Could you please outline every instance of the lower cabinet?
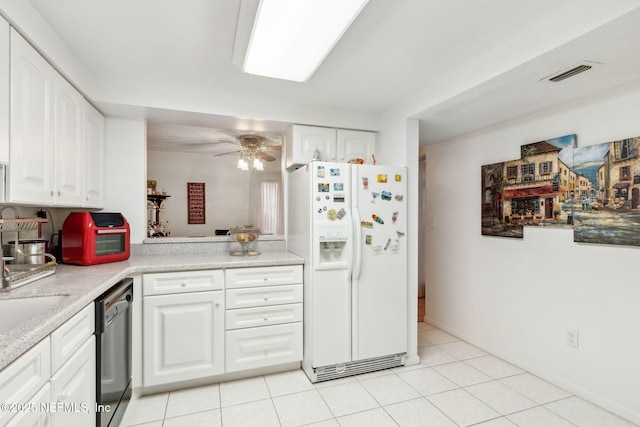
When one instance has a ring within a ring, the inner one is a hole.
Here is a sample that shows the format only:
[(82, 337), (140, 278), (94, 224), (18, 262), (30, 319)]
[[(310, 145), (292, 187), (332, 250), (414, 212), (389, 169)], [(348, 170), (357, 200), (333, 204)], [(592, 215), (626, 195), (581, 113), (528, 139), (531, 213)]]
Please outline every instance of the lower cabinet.
[(145, 387), (161, 385), (218, 375), (224, 373), (224, 278), (223, 271), (206, 271), (158, 273), (143, 275), (143, 383)]
[(9, 404), (10, 411), (0, 411), (0, 426), (90, 427), (95, 425), (96, 379), (94, 320), (94, 305), (92, 303), (7, 367), (0, 372), (0, 402)]
[(224, 320), (223, 291), (210, 291), (145, 297), (143, 303), (144, 335), (143, 343), (144, 361), (143, 373), (145, 386), (152, 386), (222, 374), (224, 370)]
[(219, 270), (158, 273), (144, 274), (142, 278), (142, 387), (154, 387), (252, 369), (302, 361), (303, 334), (302, 321), (302, 266), (259, 267)]

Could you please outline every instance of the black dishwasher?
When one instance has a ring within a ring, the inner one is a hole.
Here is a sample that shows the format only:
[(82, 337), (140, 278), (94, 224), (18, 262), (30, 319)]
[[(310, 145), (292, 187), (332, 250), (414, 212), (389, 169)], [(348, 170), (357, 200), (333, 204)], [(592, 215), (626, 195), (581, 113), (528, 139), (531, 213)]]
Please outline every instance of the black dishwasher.
[(108, 291), (95, 301), (96, 326), (95, 330), (96, 338), (96, 382), (97, 418), (96, 427), (115, 427), (119, 425), (131, 396), (131, 336), (133, 289), (133, 279), (128, 278), (119, 282)]

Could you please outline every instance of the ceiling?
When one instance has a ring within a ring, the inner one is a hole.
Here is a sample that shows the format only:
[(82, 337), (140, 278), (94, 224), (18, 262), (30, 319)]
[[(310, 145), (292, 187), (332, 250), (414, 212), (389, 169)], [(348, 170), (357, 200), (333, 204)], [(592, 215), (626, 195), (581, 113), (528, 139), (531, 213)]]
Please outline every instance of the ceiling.
[[(281, 133), (286, 122), (310, 123), (310, 118), (348, 115), (367, 118), (369, 124), (393, 108), (420, 120), (421, 144), (437, 142), (638, 79), (640, 60), (640, 2), (633, 0), (610, 2), (591, 0), (371, 0), (308, 82), (297, 83), (243, 74), (231, 62), (236, 27), (241, 0), (191, 0), (187, 3), (170, 0), (29, 0), (96, 81), (91, 96), (100, 106), (122, 104), (120, 111), (142, 107), (151, 127), (158, 126), (158, 132), (150, 132), (150, 136), (166, 143), (168, 137), (181, 140), (175, 132), (188, 126), (269, 133)], [(539, 82), (543, 77), (585, 60), (597, 62), (592, 70), (561, 83)], [(200, 128), (189, 133), (194, 140), (206, 140)]]

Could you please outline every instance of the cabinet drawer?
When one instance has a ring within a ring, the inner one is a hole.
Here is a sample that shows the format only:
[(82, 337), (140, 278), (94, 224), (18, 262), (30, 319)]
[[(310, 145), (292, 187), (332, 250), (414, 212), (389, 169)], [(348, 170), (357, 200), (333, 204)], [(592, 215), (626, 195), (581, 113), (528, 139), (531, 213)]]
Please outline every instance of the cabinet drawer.
[[(0, 402), (5, 403), (25, 403), (29, 401), (41, 387), (47, 383), (51, 375), (51, 361), (50, 338), (48, 337), (21, 356), (0, 372)], [(0, 411), (0, 425), (4, 425), (17, 413)]]
[(293, 284), (302, 283), (302, 266), (296, 265), (294, 266), (281, 266), (228, 269), (225, 271), (226, 277), (226, 289), (262, 286)]
[(302, 321), (302, 303), (288, 304), (260, 307), (231, 310), (226, 310), (226, 329), (229, 330), (260, 326), (264, 326), (289, 323)]
[(226, 372), (232, 372), (299, 361), (302, 359), (302, 322), (288, 324), (236, 330), (226, 332)]
[(224, 274), (222, 270), (204, 270), (202, 271), (174, 272), (166, 273), (145, 274), (143, 277), (143, 295), (154, 295), (183, 293), (205, 291), (220, 290), (224, 289)]
[(258, 307), (282, 304), (289, 304), (302, 302), (303, 289), (301, 284), (297, 285), (289, 285), (262, 287), (235, 289), (230, 289), (226, 291), (226, 309), (232, 309)]
[(52, 371), (54, 373), (75, 353), (94, 332), (95, 328), (95, 305), (92, 303), (85, 308), (57, 329), (51, 335), (51, 349)]

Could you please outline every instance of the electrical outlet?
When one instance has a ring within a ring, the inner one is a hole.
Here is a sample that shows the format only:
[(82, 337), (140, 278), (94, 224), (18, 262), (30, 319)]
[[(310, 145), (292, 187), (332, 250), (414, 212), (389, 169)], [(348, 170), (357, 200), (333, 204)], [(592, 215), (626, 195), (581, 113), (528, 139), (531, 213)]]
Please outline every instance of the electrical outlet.
[(579, 340), (579, 334), (578, 330), (574, 329), (568, 328), (566, 330), (566, 344), (573, 347), (578, 348)]

